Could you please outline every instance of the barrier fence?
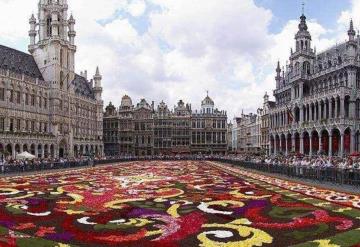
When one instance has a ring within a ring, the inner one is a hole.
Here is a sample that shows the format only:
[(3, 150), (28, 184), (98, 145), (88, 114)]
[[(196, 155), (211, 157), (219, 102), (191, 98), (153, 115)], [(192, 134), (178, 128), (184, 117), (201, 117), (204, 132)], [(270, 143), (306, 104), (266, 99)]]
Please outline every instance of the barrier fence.
[(314, 180), (321, 182), (330, 182), (336, 184), (342, 184), (360, 186), (360, 169), (344, 169), (328, 167), (316, 167), (294, 166), (279, 165), (273, 164), (259, 163), (227, 159), (215, 158), (211, 158), (181, 157), (139, 157), (137, 158), (125, 158), (101, 160), (88, 160), (76, 161), (54, 162), (44, 162), (37, 164), (15, 165), (0, 165), (0, 172), (3, 174), (7, 174), (27, 172), (32, 172), (46, 170), (66, 169), (80, 167), (87, 167), (115, 163), (119, 163), (133, 161), (160, 160), (207, 160), (225, 163), (235, 166), (251, 169), (267, 173), (286, 175), (286, 176), (290, 177)]
[(340, 184), (360, 186), (360, 169), (345, 169), (329, 167), (316, 167), (294, 166), (281, 165), (261, 163), (223, 159), (210, 159), (213, 161), (221, 162), (241, 167), (248, 169), (251, 169), (267, 173), (278, 174), (296, 178), (314, 180), (320, 182), (330, 182), (336, 184)]

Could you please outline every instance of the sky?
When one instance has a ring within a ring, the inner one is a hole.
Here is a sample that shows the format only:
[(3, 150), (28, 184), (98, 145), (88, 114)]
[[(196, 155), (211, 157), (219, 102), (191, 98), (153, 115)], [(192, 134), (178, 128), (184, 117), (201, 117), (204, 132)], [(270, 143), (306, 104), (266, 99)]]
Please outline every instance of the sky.
[[(295, 46), (294, 37), (302, 10), (302, 0), (101, 0), (68, 0), (69, 10), (76, 20), (75, 29), (77, 33), (75, 41), (78, 49), (76, 55), (76, 72), (87, 70), (89, 75), (93, 75), (98, 65), (103, 78), (103, 98), (106, 106), (110, 101), (118, 107), (124, 94), (130, 95), (135, 105), (144, 97), (150, 103), (154, 100), (156, 105), (164, 100), (171, 109), (180, 99), (192, 104), (193, 110), (200, 108), (200, 104), (207, 91), (215, 102), (215, 107), (228, 112), (229, 121), (243, 111), (247, 113), (254, 112), (262, 105), (265, 91), (271, 96), (275, 85), (275, 69), (277, 61), (284, 65), (289, 57), (290, 48)], [(353, 18), (356, 30), (360, 28), (360, 11), (360, 0), (304, 0), (304, 9), (312, 39), (317, 51), (321, 51), (346, 40), (350, 18)], [(37, 14), (38, 0), (0, 0), (0, 44), (12, 47), (26, 52), (29, 41), (28, 35), (29, 27), (28, 20), (32, 13)]]

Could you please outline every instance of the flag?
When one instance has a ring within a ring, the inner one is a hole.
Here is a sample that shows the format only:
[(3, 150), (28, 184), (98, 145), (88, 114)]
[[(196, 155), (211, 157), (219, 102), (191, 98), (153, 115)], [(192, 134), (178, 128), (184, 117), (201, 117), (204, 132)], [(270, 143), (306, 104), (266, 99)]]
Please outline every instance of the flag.
[(287, 110), (288, 119), (288, 123), (292, 123), (294, 119), (294, 117), (291, 110), (287, 107), (289, 106), (286, 106)]

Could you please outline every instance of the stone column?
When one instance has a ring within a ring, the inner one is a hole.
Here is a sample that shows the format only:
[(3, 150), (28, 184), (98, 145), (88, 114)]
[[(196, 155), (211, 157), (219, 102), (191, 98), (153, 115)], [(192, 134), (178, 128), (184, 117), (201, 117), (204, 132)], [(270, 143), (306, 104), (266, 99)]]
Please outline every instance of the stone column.
[(329, 157), (332, 157), (332, 137), (333, 136), (329, 135)]
[(355, 110), (356, 108), (355, 101), (350, 101), (349, 104), (349, 117), (350, 119), (354, 119), (356, 116)]
[(313, 153), (312, 149), (313, 151), (312, 141), (312, 137), (310, 134), (309, 139), (310, 147), (309, 156), (312, 157), (312, 151)]
[(41, 151), (41, 158), (45, 158), (45, 145), (43, 145)]
[(338, 116), (337, 112), (338, 114), (338, 102), (336, 97), (334, 104), (335, 102), (335, 110), (333, 118), (337, 118)]
[(295, 145), (295, 140), (296, 142), (295, 137), (295, 135), (293, 134), (291, 138), (292, 142), (292, 148), (291, 146), (292, 152), (295, 152), (295, 148), (296, 150)]
[(279, 146), (280, 152), (283, 152), (282, 147), (282, 140), (281, 135), (279, 140), (280, 148)]
[(350, 154), (354, 153), (355, 151), (355, 133), (352, 132), (351, 134), (350, 147)]
[(14, 158), (15, 160), (16, 156), (15, 144), (11, 144), (12, 150), (12, 155), (11, 153), (12, 157), (13, 158)]
[(323, 151), (322, 138), (321, 133), (318, 133), (319, 139), (319, 152)]
[(319, 102), (319, 113), (318, 118), (320, 122), (322, 118), (322, 109), (321, 102)]
[(287, 136), (285, 136), (285, 140), (286, 150), (285, 155), (287, 156), (289, 154), (288, 145), (288, 140)]
[(36, 144), (35, 147), (35, 155), (37, 159), (38, 157), (38, 144)]
[(303, 113), (303, 106), (300, 106), (300, 123), (303, 123), (304, 121), (304, 119), (303, 116), (304, 118)]
[(343, 157), (344, 153), (344, 135), (342, 132), (341, 137), (340, 152), (340, 157)]
[(332, 107), (333, 103), (332, 105), (332, 101), (330, 98), (329, 103), (329, 118), (333, 118)]
[(300, 135), (300, 153), (303, 154), (304, 154), (304, 140), (303, 135)]
[(345, 101), (344, 103), (345, 99), (344, 98), (340, 98), (340, 118), (344, 118), (345, 114), (344, 113), (345, 108), (344, 110), (344, 105)]

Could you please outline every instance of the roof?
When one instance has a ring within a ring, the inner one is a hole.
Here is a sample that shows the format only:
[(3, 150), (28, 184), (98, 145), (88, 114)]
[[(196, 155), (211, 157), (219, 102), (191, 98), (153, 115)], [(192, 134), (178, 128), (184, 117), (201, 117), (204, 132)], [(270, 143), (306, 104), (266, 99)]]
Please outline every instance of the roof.
[(87, 79), (77, 74), (75, 74), (75, 77), (72, 83), (74, 86), (74, 90), (77, 95), (79, 95), (93, 99), (95, 99), (95, 96), (93, 91)]
[(2, 45), (0, 45), (0, 68), (5, 70), (9, 70), (16, 73), (23, 74), (24, 74), (31, 77), (36, 78), (43, 80), (43, 77), (32, 55), (13, 49)]

